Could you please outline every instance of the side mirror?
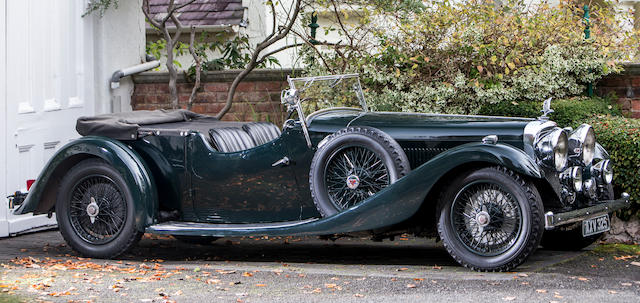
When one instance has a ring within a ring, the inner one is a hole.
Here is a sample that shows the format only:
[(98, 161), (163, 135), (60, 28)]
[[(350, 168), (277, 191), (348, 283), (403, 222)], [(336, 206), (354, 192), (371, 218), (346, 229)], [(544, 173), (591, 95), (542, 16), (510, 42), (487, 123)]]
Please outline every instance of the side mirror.
[(281, 94), (281, 103), (288, 106), (295, 106), (299, 97), (298, 91), (297, 90), (292, 88), (292, 89), (283, 90)]

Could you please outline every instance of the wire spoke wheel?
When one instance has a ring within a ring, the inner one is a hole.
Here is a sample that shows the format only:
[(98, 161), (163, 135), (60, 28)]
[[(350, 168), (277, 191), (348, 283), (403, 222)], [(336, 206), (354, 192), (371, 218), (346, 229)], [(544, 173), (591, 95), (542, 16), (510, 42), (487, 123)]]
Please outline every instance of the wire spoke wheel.
[(330, 200), (338, 210), (343, 210), (349, 208), (357, 204), (378, 192), (389, 185), (391, 181), (388, 169), (381, 158), (374, 151), (362, 146), (346, 146), (332, 153), (325, 168), (325, 180)]
[(126, 222), (127, 210), (127, 204), (122, 192), (111, 178), (103, 175), (90, 175), (81, 179), (72, 187), (68, 212), (71, 225), (77, 235), (85, 241), (91, 244), (105, 244), (115, 239), (122, 230)]
[(523, 225), (522, 210), (516, 198), (508, 191), (496, 183), (485, 181), (478, 181), (467, 185), (460, 190), (452, 203), (450, 215), (452, 224), (458, 238), (467, 249), (479, 255), (486, 256), (496, 256), (510, 249), (518, 239)]

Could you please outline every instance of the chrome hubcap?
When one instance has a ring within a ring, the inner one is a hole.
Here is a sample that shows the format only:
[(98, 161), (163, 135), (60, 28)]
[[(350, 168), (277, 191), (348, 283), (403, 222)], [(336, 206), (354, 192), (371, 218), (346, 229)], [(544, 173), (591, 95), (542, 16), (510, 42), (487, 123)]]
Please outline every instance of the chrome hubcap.
[(347, 186), (349, 189), (355, 189), (359, 186), (360, 182), (360, 180), (358, 176), (354, 175), (349, 175), (346, 180)]
[(96, 202), (94, 197), (91, 197), (90, 199), (91, 203), (87, 206), (86, 211), (89, 217), (92, 224), (94, 223), (99, 213), (99, 207)]
[(482, 211), (476, 214), (476, 221), (480, 227), (484, 227), (490, 224), (490, 216), (486, 211)]

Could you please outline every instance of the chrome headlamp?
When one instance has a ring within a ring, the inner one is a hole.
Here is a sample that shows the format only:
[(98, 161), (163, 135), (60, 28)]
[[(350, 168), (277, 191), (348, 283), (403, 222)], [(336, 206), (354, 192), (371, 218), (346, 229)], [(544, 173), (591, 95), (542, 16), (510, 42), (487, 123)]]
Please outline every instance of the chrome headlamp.
[(536, 143), (536, 153), (542, 162), (554, 168), (559, 172), (561, 172), (566, 168), (568, 160), (568, 138), (564, 130), (556, 127), (550, 132), (539, 139)]
[(559, 177), (562, 183), (577, 192), (581, 192), (583, 185), (582, 171), (581, 167), (575, 166), (567, 169), (561, 173)]
[(599, 183), (606, 184), (611, 184), (613, 180), (613, 166), (610, 160), (601, 160), (592, 167), (592, 174), (598, 179)]
[(596, 142), (595, 133), (593, 129), (589, 124), (583, 124), (572, 132), (568, 138), (569, 142), (569, 155), (578, 157), (583, 164), (588, 165), (593, 161), (594, 156), (595, 152), (595, 148)]

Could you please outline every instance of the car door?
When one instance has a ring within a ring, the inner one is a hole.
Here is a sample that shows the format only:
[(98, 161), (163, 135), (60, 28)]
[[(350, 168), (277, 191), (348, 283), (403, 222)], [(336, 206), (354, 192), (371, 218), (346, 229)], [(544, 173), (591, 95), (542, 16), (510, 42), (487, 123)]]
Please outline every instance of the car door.
[(209, 145), (202, 136), (193, 136), (189, 148), (189, 163), (191, 174), (191, 183), (194, 211), (201, 222), (216, 223), (261, 223), (299, 220), (301, 216), (301, 205), (296, 180), (290, 165), (284, 157), (290, 158), (286, 144), (290, 132), (285, 132), (278, 138), (265, 144), (243, 151), (227, 153), (218, 152)]

